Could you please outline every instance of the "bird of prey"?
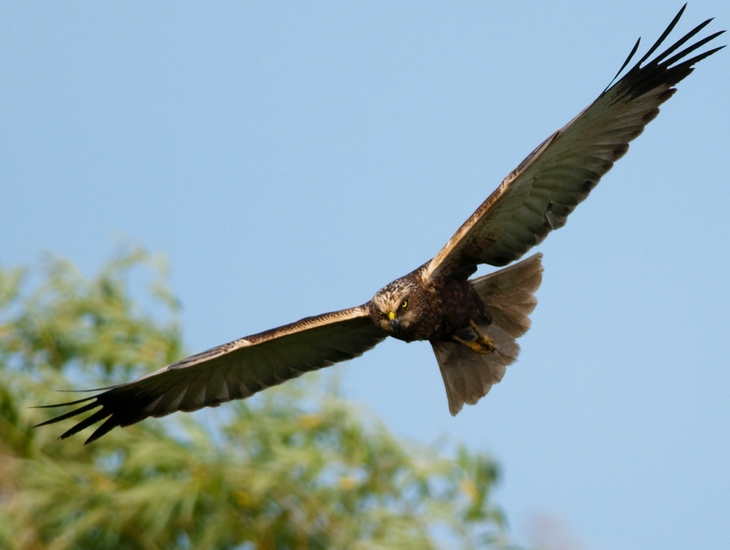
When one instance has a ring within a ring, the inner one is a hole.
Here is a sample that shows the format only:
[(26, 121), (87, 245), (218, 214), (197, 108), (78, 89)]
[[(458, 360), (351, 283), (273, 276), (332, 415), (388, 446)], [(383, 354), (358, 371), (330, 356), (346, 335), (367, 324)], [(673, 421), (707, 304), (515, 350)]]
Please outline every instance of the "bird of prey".
[(639, 46), (638, 40), (616, 76), (598, 98), (566, 125), (551, 135), (523, 160), (463, 224), (436, 256), (410, 273), (384, 286), (364, 305), (312, 317), (215, 347), (125, 384), (100, 389), (101, 393), (68, 403), (47, 406), (78, 406), (73, 410), (38, 425), (58, 422), (89, 411), (95, 411), (62, 434), (63, 439), (103, 420), (86, 442), (94, 441), (116, 427), (130, 425), (149, 417), (160, 417), (178, 411), (191, 411), (243, 398), (311, 371), (359, 356), (390, 336), (405, 341), (429, 340), (443, 376), (450, 413), (455, 416), (465, 404), (475, 404), (504, 375), (506, 366), (516, 359), (519, 349), (516, 340), (530, 328), (529, 315), (537, 304), (534, 294), (541, 282), (542, 270), (540, 254), (485, 276), (469, 279), (480, 264), (507, 266), (543, 240), (548, 233), (563, 226), (569, 214), (585, 198), (659, 112), (659, 106), (675, 94), (675, 85), (691, 73), (697, 63), (725, 46), (694, 53), (725, 31), (689, 42), (711, 22), (706, 20), (659, 54), (654, 55), (682, 17), (686, 4), (647, 53), (624, 73)]

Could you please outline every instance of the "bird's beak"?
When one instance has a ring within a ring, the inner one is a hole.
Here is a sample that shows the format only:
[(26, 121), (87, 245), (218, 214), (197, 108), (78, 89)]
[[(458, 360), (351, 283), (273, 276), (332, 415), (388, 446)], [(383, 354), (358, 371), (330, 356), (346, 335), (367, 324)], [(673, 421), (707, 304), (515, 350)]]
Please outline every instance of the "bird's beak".
[(394, 331), (397, 330), (399, 323), (397, 319), (396, 318), (396, 313), (393, 311), (389, 311), (387, 315), (388, 318), (391, 326)]

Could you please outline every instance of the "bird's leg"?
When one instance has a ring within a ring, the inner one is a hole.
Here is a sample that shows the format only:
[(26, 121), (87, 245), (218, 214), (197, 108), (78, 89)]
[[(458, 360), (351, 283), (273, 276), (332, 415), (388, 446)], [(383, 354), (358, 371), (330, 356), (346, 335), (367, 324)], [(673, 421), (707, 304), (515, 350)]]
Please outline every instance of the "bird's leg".
[(473, 351), (480, 354), (489, 354), (495, 351), (496, 347), (494, 341), (488, 335), (482, 334), (474, 321), (470, 319), (469, 324), (476, 336), (476, 339), (471, 341), (464, 339), (456, 335), (452, 335), (452, 339), (468, 347)]
[(487, 350), (487, 353), (490, 353), (496, 350), (496, 345), (492, 338), (487, 335), (482, 333), (474, 321), (470, 319), (469, 324), (476, 336), (476, 341)]

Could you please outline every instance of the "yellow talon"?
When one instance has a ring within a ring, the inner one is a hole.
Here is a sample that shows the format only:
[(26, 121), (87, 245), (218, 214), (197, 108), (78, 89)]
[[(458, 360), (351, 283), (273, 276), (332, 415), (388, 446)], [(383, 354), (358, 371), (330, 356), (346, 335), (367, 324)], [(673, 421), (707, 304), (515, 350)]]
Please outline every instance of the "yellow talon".
[(487, 335), (482, 333), (474, 321), (470, 320), (469, 324), (476, 336), (475, 340), (466, 340), (456, 335), (452, 335), (452, 339), (468, 347), (476, 353), (483, 354), (490, 354), (496, 350), (496, 346), (492, 338)]
[(468, 347), (473, 351), (477, 353), (486, 355), (492, 353), (496, 349), (493, 345), (487, 344), (486, 345), (480, 341), (472, 341), (468, 343)]
[(485, 355), (493, 352), (497, 349), (492, 339), (487, 336), (481, 335), (475, 340), (469, 341), (454, 335), (451, 337), (456, 341), (466, 346), (476, 353)]
[(482, 334), (474, 321), (471, 319), (469, 323), (476, 336), (476, 341), (485, 347), (489, 349), (489, 353), (496, 350), (496, 345), (492, 338), (485, 334)]

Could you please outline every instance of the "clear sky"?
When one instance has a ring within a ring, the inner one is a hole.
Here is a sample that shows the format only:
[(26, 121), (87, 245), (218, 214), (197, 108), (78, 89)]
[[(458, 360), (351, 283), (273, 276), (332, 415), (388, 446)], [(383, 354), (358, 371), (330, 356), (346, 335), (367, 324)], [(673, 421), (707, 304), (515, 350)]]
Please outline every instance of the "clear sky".
[[(366, 302), (379, 287), (430, 259), (474, 209), (532, 148), (585, 107), (607, 85), (639, 35), (647, 48), (680, 8), (679, 2), (622, 0), (595, 3), (569, 2), (316, 2), (4, 3), (0, 8), (0, 258), (4, 266), (38, 262), (44, 250), (66, 256), (89, 275), (111, 256), (120, 237), (168, 255), (174, 291), (181, 298), (186, 342), (191, 352), (314, 314)], [(524, 542), (547, 521), (562, 532), (573, 550), (730, 548), (730, 251), (727, 234), (730, 205), (730, 49), (703, 62), (566, 225), (543, 243), (545, 275), (531, 331), (522, 339), (522, 356), (488, 397), (452, 419), (430, 345), (389, 341), (360, 359), (340, 366), (346, 396), (376, 412), (398, 435), (429, 443), (443, 437), (492, 453), (504, 468), (497, 500), (506, 508), (514, 537)], [(730, 1), (698, 0), (690, 3), (676, 36), (713, 15), (712, 31), (730, 27)]]

